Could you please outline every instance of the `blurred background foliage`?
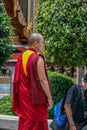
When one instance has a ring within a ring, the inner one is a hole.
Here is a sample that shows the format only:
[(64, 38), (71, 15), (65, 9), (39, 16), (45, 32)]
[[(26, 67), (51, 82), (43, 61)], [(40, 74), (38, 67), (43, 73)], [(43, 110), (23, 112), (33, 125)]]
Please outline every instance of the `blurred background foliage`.
[(45, 39), (46, 51), (47, 58), (48, 56), (50, 60), (52, 62), (58, 63), (58, 65), (77, 66), (87, 66), (87, 57), (86, 59), (87, 53), (87, 2), (84, 0), (48, 0), (50, 1), (44, 0), (46, 1), (40, 0), (41, 3), (40, 4), (38, 10), (38, 14), (36, 18), (37, 23), (36, 26), (36, 30), (41, 33), (42, 33)]
[(10, 45), (11, 41), (11, 37), (13, 34), (13, 29), (11, 25), (11, 18), (8, 17), (5, 10), (4, 6), (0, 1), (0, 68), (3, 66), (10, 57), (13, 51), (13, 48), (11, 44)]

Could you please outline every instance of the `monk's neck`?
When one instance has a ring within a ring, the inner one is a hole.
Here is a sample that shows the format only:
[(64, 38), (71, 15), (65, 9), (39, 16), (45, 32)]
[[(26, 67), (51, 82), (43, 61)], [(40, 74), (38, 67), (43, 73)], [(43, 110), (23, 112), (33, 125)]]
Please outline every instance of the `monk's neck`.
[(35, 48), (31, 46), (30, 48), (29, 46), (29, 50), (31, 50), (37, 53), (38, 53), (38, 52)]

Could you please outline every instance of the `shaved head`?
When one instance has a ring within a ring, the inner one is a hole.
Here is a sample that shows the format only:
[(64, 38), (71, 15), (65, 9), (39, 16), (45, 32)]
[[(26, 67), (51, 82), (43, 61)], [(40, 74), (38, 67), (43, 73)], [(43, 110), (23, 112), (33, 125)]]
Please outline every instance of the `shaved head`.
[(33, 35), (32, 33), (28, 39), (28, 43), (30, 46), (34, 44), (33, 43), (36, 41), (39, 42), (40, 40), (40, 38), (44, 37), (39, 33), (33, 33)]

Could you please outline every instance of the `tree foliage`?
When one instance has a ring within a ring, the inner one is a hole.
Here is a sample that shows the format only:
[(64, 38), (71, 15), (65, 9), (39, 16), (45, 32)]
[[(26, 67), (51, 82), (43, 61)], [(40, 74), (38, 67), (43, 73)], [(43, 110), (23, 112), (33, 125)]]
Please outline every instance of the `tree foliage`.
[(60, 65), (65, 65), (72, 66), (70, 65), (86, 66), (87, 64), (87, 24), (87, 4), (85, 1), (81, 0), (51, 0), (49, 1), (41, 2), (38, 10), (38, 14), (36, 19), (37, 23), (36, 26), (36, 30), (44, 35), (46, 46), (46, 52), (52, 62), (55, 62), (59, 64)]
[(11, 42), (10, 37), (12, 34), (12, 30), (13, 30), (11, 25), (10, 22), (11, 20), (7, 15), (5, 11), (4, 7), (2, 3), (0, 3), (0, 68), (5, 64), (8, 58), (10, 58), (10, 57), (12, 53), (13, 49), (10, 43)]

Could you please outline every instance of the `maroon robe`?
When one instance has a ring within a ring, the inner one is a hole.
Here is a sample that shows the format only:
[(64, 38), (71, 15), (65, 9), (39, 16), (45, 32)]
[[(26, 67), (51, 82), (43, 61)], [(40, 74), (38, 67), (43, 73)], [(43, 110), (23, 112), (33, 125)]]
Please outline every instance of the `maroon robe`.
[[(14, 77), (13, 86), (13, 97), (12, 108), (15, 113), (20, 117), (19, 120), (19, 126), (18, 130), (48, 130), (48, 126), (47, 121), (48, 116), (47, 107), (48, 107), (47, 98), (45, 94), (42, 89), (42, 88), (38, 79), (37, 70), (36, 68), (37, 60), (39, 56), (33, 49), (29, 49), (29, 50), (34, 52), (35, 53), (30, 54), (28, 58), (28, 60), (26, 66), (26, 70), (27, 74), (26, 75), (23, 66), (23, 54), (21, 54), (16, 65)], [(46, 75), (47, 77), (47, 73), (45, 68)], [(39, 98), (38, 100), (38, 96), (39, 94)], [(40, 97), (41, 95), (41, 99)], [(47, 78), (48, 80), (48, 77)], [(49, 86), (50, 88), (50, 85)]]

